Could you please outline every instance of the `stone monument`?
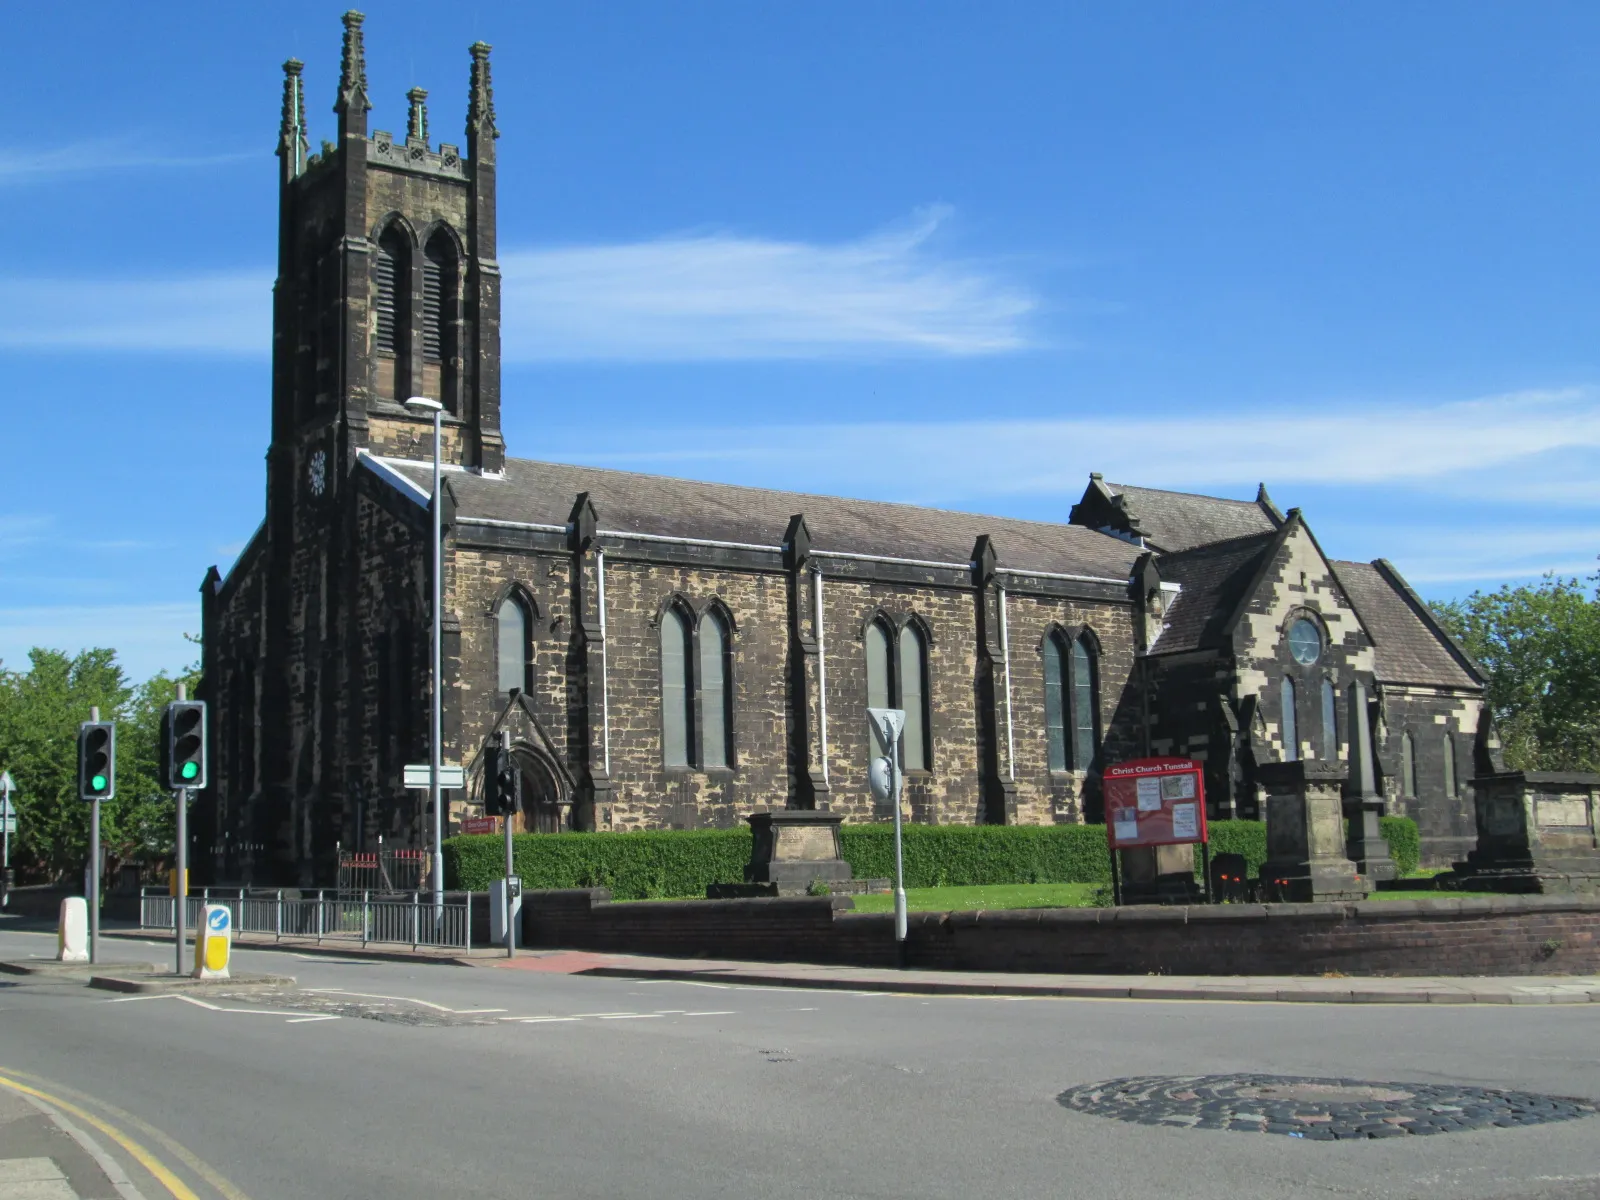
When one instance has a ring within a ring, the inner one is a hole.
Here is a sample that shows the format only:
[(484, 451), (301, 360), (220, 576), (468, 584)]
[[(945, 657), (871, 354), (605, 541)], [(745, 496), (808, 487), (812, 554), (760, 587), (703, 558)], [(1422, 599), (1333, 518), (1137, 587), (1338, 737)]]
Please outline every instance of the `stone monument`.
[(1462, 888), (1521, 893), (1570, 894), (1600, 894), (1600, 845), (1597, 841), (1596, 809), (1600, 796), (1600, 775), (1587, 773), (1506, 771), (1481, 776), (1473, 780), (1478, 842), (1465, 861), (1454, 864), (1454, 882)]
[(1360, 875), (1345, 853), (1342, 794), (1346, 775), (1341, 764), (1317, 761), (1260, 764), (1256, 775), (1267, 791), (1267, 861), (1261, 869), (1262, 890), (1268, 898), (1299, 902), (1361, 900), (1372, 891), (1372, 881)]
[(818, 810), (781, 810), (748, 815), (753, 837), (752, 856), (744, 871), (746, 884), (716, 889), (719, 895), (803, 895), (816, 883), (827, 887), (830, 892), (859, 892), (867, 889), (853, 879), (852, 867), (843, 859), (840, 838), (841, 814)]
[(1348, 688), (1350, 770), (1344, 798), (1344, 813), (1347, 820), (1346, 855), (1363, 877), (1374, 882), (1394, 880), (1399, 873), (1386, 840), (1382, 834), (1380, 820), (1386, 803), (1377, 787), (1370, 718), (1365, 685), (1358, 680)]

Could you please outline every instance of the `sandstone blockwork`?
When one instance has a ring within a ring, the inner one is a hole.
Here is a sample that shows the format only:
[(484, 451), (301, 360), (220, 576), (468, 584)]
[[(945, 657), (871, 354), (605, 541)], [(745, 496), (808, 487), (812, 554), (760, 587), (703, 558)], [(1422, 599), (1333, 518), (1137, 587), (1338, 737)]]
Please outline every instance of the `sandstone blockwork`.
[(215, 882), (330, 885), (342, 853), (427, 847), (433, 827), (425, 792), (404, 789), (403, 767), (429, 757), (433, 415), (404, 402), (417, 394), (439, 403), (442, 760), (467, 767), (468, 789), (448, 794), (447, 830), (481, 809), (483, 748), (502, 739), (520, 770), (528, 831), (728, 828), (758, 810), (827, 807), (856, 822), (886, 819), (867, 788), (870, 703), (909, 711), (903, 816), (919, 823), (1049, 823), (1099, 820), (1099, 779), (1106, 764), (1159, 753), (1203, 760), (1212, 817), (1259, 815), (1257, 764), (1291, 756), (1348, 759), (1348, 690), (1367, 689), (1381, 787), (1391, 807), (1418, 819), (1428, 862), (1456, 859), (1470, 844), (1469, 779), (1492, 765), (1479, 675), (1388, 564), (1329, 561), (1297, 510), (1281, 514), (1265, 494), (1246, 502), (1092, 482), (1068, 522), (1053, 524), (669, 479), (506, 457), (500, 426), (499, 270), (495, 257), (495, 129), (488, 45), (470, 47), (468, 124), (460, 145), (430, 141), (425, 92), (410, 92), (405, 137), (369, 129), (362, 18), (347, 13), (335, 139), (310, 155), (299, 62), (286, 63), (279, 147), (280, 235), (265, 519), (226, 575), (211, 571), (203, 584), (204, 696), (212, 705), (213, 775), (195, 813), (193, 863)]

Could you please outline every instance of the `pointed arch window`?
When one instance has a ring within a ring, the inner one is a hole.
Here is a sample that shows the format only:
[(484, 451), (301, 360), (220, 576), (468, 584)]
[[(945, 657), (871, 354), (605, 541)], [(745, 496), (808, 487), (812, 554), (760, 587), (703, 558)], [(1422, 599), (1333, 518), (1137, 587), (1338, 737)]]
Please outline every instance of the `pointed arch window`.
[(408, 290), (409, 256), (406, 238), (400, 230), (392, 226), (380, 237), (372, 265), (374, 288), (374, 348), (377, 353), (398, 358), (405, 349), (407, 316), (403, 300)]
[(1073, 641), (1071, 659), (1071, 681), (1073, 744), (1073, 770), (1088, 771), (1098, 750), (1098, 705), (1097, 664), (1093, 646), (1086, 631)]
[(513, 592), (503, 600), (496, 611), (497, 667), (498, 691), (504, 695), (514, 689), (525, 690), (529, 649), (529, 613), (520, 598)]
[(1285, 675), (1280, 686), (1281, 726), (1283, 748), (1281, 761), (1288, 762), (1298, 761), (1299, 756), (1297, 712), (1297, 690), (1294, 680)]
[(1045, 704), (1048, 766), (1051, 771), (1064, 771), (1068, 769), (1068, 758), (1066, 734), (1067, 706), (1063, 683), (1069, 673), (1066, 665), (1068, 652), (1065, 640), (1059, 632), (1054, 632), (1046, 639), (1044, 658)]
[(1443, 777), (1445, 794), (1453, 799), (1457, 794), (1457, 783), (1456, 764), (1454, 740), (1450, 734), (1446, 733), (1443, 738)]
[(1086, 631), (1072, 638), (1057, 629), (1046, 640), (1044, 648), (1045, 714), (1049, 769), (1055, 771), (1089, 771), (1099, 750), (1097, 655), (1091, 635)]
[[(909, 622), (897, 633), (886, 619), (879, 618), (869, 624), (865, 633), (868, 707), (891, 707), (905, 710), (906, 721), (902, 737), (902, 768), (906, 770), (927, 770), (931, 768), (931, 744), (928, 699), (928, 641), (924, 630), (915, 622)], [(869, 731), (869, 747), (874, 758), (887, 752), (874, 732)]]
[(1406, 797), (1415, 797), (1417, 793), (1415, 747), (1414, 740), (1410, 732), (1403, 732), (1401, 739), (1401, 779), (1402, 795)]
[(1337, 705), (1336, 692), (1331, 680), (1324, 678), (1321, 685), (1322, 757), (1329, 762), (1336, 761), (1338, 757), (1338, 742), (1336, 709)]
[(667, 609), (661, 622), (661, 651), (663, 754), (664, 764), (669, 767), (689, 767), (689, 749), (692, 726), (691, 695), (689, 688), (689, 665), (691, 661), (691, 629), (687, 615), (675, 605)]
[(446, 229), (436, 229), (424, 248), (422, 268), (423, 307), (422, 318), (422, 365), (424, 393), (438, 397), (449, 412), (457, 409), (456, 371), (460, 353), (460, 271), (456, 243)]
[(701, 737), (701, 766), (705, 768), (724, 768), (731, 764), (729, 739), (730, 725), (728, 676), (729, 636), (723, 617), (713, 608), (702, 616), (699, 626), (699, 667), (698, 682)]

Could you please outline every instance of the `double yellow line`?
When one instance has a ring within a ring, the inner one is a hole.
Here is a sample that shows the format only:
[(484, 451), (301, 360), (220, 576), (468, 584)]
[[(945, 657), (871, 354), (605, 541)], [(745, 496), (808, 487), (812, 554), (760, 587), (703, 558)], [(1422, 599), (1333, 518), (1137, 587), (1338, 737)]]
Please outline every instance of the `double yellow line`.
[(225, 1200), (250, 1200), (247, 1196), (223, 1176), (172, 1139), (148, 1123), (105, 1102), (18, 1070), (0, 1067), (0, 1086), (37, 1099), (77, 1118), (111, 1139), (164, 1187), (174, 1200), (202, 1200), (199, 1196), (145, 1146), (123, 1131), (77, 1104), (31, 1085), (42, 1083), (113, 1114), (120, 1120), (146, 1134), (201, 1178)]

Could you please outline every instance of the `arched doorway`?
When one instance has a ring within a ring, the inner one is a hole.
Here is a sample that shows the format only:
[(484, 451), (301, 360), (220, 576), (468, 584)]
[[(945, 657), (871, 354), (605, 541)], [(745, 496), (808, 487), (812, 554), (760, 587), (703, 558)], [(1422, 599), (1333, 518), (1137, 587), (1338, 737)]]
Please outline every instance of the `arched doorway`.
[(555, 833), (570, 828), (571, 797), (567, 792), (560, 774), (543, 750), (522, 743), (512, 747), (512, 755), (522, 775), (521, 788), (523, 807), (520, 823), (524, 832)]

